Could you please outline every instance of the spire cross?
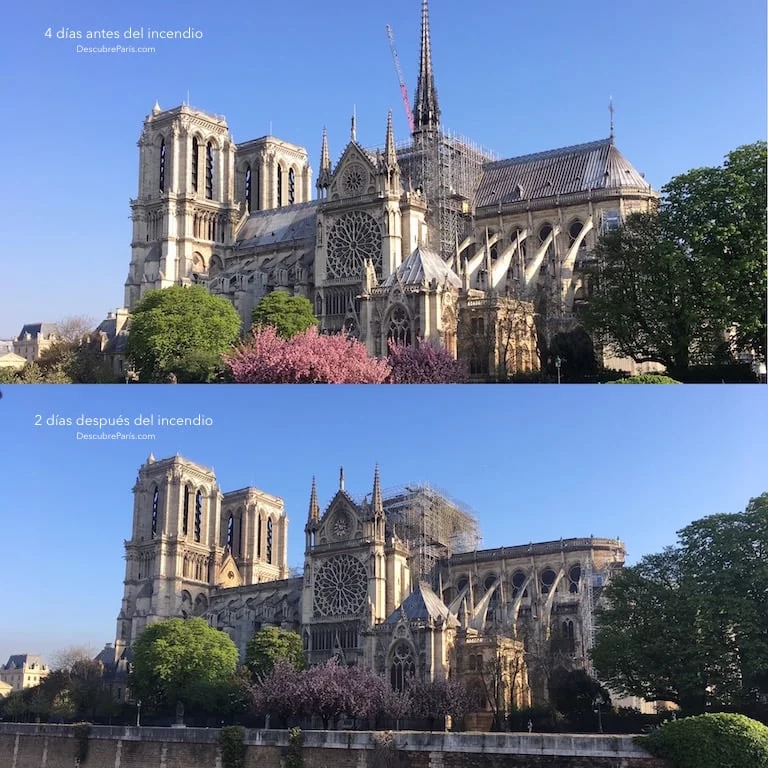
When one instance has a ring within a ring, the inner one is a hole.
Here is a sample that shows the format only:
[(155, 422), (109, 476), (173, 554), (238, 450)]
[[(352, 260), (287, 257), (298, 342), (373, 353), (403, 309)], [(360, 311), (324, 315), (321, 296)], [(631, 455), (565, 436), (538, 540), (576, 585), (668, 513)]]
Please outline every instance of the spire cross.
[(609, 107), (610, 119), (610, 138), (612, 142), (615, 138), (615, 134), (614, 115), (615, 111), (612, 97), (610, 97)]

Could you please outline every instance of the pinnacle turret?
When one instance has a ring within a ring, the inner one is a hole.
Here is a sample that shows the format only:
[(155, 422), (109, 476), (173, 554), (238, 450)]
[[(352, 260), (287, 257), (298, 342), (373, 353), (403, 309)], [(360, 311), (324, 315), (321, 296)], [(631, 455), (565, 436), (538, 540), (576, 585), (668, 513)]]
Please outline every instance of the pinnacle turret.
[(331, 169), (331, 163), (328, 145), (328, 141), (326, 128), (324, 126), (322, 136), (322, 141), (320, 167), (317, 184), (318, 188), (326, 188), (330, 183), (332, 174)]
[(386, 165), (391, 168), (397, 165), (397, 158), (395, 146), (392, 111), (391, 108), (388, 113), (387, 131), (385, 143), (384, 158)]
[(313, 475), (309, 506), (308, 517), (308, 526), (312, 526), (319, 523), (320, 515), (320, 510), (317, 498), (316, 485), (315, 477)]
[(414, 133), (439, 131), (440, 114), (432, 64), (428, 0), (422, 0), (422, 22), (419, 76), (417, 86), (413, 112), (414, 116)]
[(381, 491), (379, 471), (378, 464), (376, 464), (375, 468), (372, 498), (372, 508), (374, 515), (381, 515), (384, 511)]

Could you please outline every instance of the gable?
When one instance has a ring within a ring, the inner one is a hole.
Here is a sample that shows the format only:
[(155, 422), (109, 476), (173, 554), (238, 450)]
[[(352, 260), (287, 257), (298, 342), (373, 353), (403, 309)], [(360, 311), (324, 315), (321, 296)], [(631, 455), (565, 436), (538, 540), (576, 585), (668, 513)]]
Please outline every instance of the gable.
[(356, 143), (352, 141), (345, 150), (332, 175), (329, 194), (331, 200), (351, 199), (376, 193), (376, 176), (377, 168), (373, 157)]

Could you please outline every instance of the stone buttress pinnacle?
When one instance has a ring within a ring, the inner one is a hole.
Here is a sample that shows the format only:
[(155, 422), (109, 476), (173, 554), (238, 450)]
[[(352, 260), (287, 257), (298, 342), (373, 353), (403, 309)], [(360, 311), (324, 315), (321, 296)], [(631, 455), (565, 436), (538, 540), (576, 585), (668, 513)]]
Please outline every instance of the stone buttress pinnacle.
[(319, 522), (320, 516), (320, 511), (317, 497), (315, 477), (313, 475), (310, 501), (309, 505), (308, 522), (311, 524), (315, 524)]

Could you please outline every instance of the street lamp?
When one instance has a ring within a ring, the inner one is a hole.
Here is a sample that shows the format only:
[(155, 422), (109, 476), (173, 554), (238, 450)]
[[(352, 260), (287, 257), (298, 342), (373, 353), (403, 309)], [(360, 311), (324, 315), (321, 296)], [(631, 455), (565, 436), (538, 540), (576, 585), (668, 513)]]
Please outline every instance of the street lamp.
[(140, 727), (141, 723), (140, 722), (141, 704), (141, 700), (137, 700), (137, 710), (136, 723), (136, 727)]
[(563, 361), (559, 355), (555, 358), (555, 366), (557, 370), (557, 383), (561, 385), (561, 367)]

